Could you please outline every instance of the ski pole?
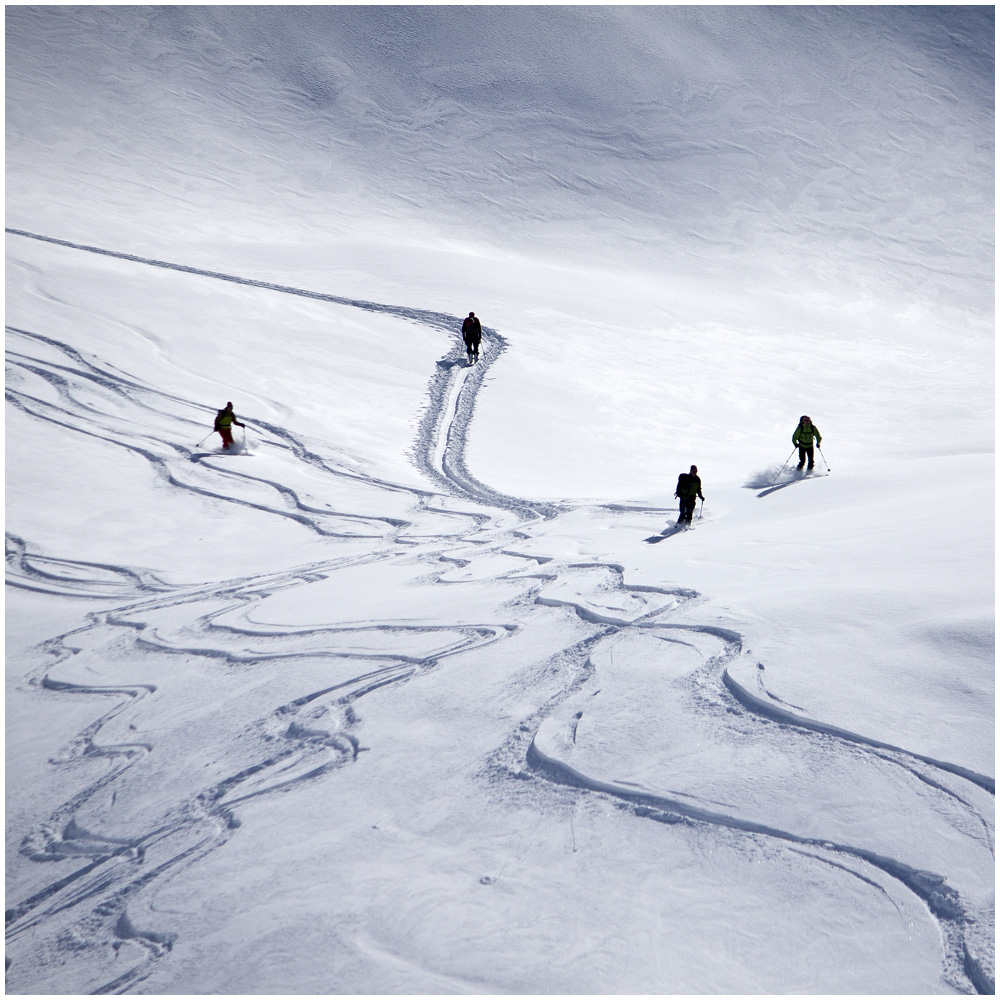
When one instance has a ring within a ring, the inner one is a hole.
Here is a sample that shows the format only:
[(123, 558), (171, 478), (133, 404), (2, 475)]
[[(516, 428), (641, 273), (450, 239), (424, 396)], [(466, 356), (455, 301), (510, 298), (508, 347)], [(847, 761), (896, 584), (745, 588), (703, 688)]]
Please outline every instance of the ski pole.
[(777, 473), (771, 485), (771, 487), (775, 485), (794, 455), (797, 449), (794, 447), (791, 453)]
[(830, 467), (819, 445), (817, 443), (817, 449), (823, 459), (825, 465), (826, 465), (828, 473), (831, 471)]
[(701, 519), (703, 515), (704, 498), (702, 498), (700, 503), (698, 516), (700, 520)]
[(195, 447), (199, 447), (214, 433), (215, 433), (214, 429), (208, 433), (204, 438), (195, 445)]

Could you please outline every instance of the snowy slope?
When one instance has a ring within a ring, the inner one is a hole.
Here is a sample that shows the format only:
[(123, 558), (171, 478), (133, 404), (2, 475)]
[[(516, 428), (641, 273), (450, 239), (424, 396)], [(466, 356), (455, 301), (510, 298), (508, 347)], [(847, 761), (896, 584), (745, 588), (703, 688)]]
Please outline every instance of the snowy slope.
[[(982, 8), (34, 8), (7, 9), (7, 991), (14, 993), (934, 993), (994, 991), (994, 793), (992, 325), (992, 9)], [(809, 411), (825, 436), (816, 476), (779, 475), (798, 414)], [(697, 461), (708, 498), (692, 532), (658, 534), (676, 518), (675, 477)], [(230, 455), (209, 432), (215, 410), (231, 399), (247, 429)], [(457, 329), (471, 307), (485, 323), (483, 361), (467, 367)]]

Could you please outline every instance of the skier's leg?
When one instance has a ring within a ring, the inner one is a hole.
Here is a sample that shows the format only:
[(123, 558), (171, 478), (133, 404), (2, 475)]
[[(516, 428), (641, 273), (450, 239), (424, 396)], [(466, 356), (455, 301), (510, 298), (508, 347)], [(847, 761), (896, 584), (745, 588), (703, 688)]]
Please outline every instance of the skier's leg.
[(807, 449), (808, 463), (808, 470), (812, 470), (814, 467), (814, 448), (811, 444)]

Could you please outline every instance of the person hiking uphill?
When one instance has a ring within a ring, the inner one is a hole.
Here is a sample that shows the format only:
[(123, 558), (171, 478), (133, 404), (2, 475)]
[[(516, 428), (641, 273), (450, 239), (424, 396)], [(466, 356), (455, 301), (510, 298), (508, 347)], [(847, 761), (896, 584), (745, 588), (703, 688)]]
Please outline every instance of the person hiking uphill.
[(238, 421), (233, 411), (233, 406), (232, 402), (227, 402), (226, 407), (218, 411), (215, 420), (214, 430), (221, 435), (223, 442), (223, 449), (228, 450), (233, 443), (233, 438), (231, 429), (233, 424), (245, 429), (245, 424)]
[(696, 498), (700, 498), (704, 502), (705, 498), (702, 493), (702, 486), (697, 467), (692, 465), (689, 473), (680, 473), (674, 496), (680, 500), (680, 508), (678, 524), (691, 524)]
[(822, 439), (818, 428), (813, 424), (808, 416), (803, 415), (792, 437), (792, 442), (799, 450), (799, 461), (796, 469), (801, 470), (808, 460), (808, 470), (812, 470), (814, 466), (814, 444), (819, 447)]
[(462, 334), (470, 363), (478, 362), (479, 351), (482, 335), (480, 320), (470, 311), (462, 326)]

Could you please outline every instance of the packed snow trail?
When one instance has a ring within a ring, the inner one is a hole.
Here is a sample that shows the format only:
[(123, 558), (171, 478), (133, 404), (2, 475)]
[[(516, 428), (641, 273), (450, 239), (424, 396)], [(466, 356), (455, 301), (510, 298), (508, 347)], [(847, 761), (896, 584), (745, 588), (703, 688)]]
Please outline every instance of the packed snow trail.
[[(461, 355), (457, 349), (440, 362), (428, 389), (429, 403), (414, 449), (414, 461), (432, 481), (490, 506), (512, 509), (522, 517), (554, 516), (556, 509), (547, 505), (535, 504), (501, 494), (478, 482), (468, 471), (464, 458), (467, 425), (471, 417), (477, 392), (497, 357), (507, 349), (506, 340), (495, 330), (484, 326), (479, 362), (469, 371), (465, 371)], [(456, 348), (461, 346), (461, 319), (453, 315), (354, 299), (267, 282), (67, 241), (7, 227), (8, 234), (52, 244), (66, 248), (198, 276), (356, 308), (366, 311), (394, 316), (448, 332), (457, 338)], [(453, 401), (446, 427), (441, 427), (449, 401)]]
[[(284, 458), (280, 480), (257, 477), (250, 462), (177, 443), (200, 435), (202, 404), (160, 391), (42, 331), (8, 326), (8, 401), (15, 417), (85, 437), (148, 462), (164, 487), (298, 525), (332, 547), (330, 558), (237, 578), (180, 584), (139, 566), (71, 559), (41, 551), (15, 530), (7, 535), (8, 583), (55, 599), (91, 601), (80, 624), (38, 643), (25, 666), (24, 683), (42, 698), (95, 700), (102, 706), (51, 761), (59, 802), (19, 831), (20, 857), (9, 864), (8, 989), (18, 992), (125, 992), (172, 983), (169, 962), (186, 923), (151, 906), (156, 894), (232, 842), (250, 806), (364, 770), (366, 754), (385, 750), (367, 736), (392, 694), (444, 675), (456, 697), (483, 664), (515, 663), (530, 710), (480, 766), (477, 785), (546, 815), (562, 808), (563, 795), (604, 797), (640, 823), (691, 827), (740, 842), (772, 844), (853, 883), (872, 906), (890, 905), (907, 921), (916, 902), (941, 931), (943, 980), (956, 990), (992, 992), (992, 969), (972, 935), (987, 915), (981, 893), (994, 864), (992, 778), (819, 722), (750, 689), (762, 670), (736, 631), (697, 621), (700, 595), (690, 588), (631, 585), (621, 564), (549, 556), (534, 528), (569, 509), (506, 496), (479, 482), (466, 467), (467, 434), (486, 370), (504, 347), (498, 333), (487, 331), (485, 359), (469, 369), (456, 360), (457, 322), (453, 317), (338, 298), (36, 237), (61, 246), (394, 315), (450, 332), (456, 342), (431, 377), (412, 459), (438, 490), (415, 489), (351, 471), (281, 426), (244, 417), (257, 432), (255, 449)], [(812, 807), (820, 793), (833, 803), (844, 788), (863, 787), (883, 811), (918, 819), (931, 833), (914, 846), (891, 824)], [(323, 621), (282, 622), (274, 607), (337, 584)], [(393, 605), (403, 593), (433, 591), (435, 618)], [(636, 773), (607, 773), (610, 758)], [(636, 508), (605, 505), (612, 519)], [(638, 713), (632, 691), (648, 691)]]

